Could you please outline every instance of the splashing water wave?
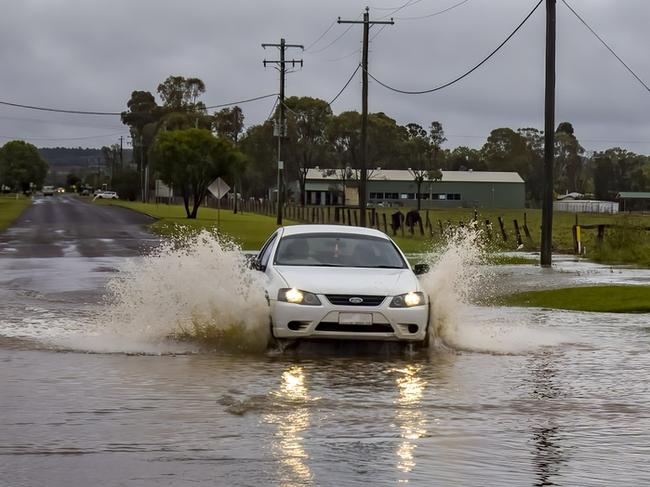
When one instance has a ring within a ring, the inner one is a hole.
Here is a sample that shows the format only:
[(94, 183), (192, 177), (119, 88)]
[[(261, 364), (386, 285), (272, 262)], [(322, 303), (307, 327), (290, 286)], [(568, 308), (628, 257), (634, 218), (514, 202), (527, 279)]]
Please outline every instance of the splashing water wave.
[(269, 338), (269, 322), (262, 275), (248, 268), (245, 257), (238, 246), (224, 238), (203, 230), (195, 236), (164, 243), (156, 251), (140, 260), (128, 261), (117, 276), (108, 283), (105, 313), (101, 320), (101, 327), (117, 335), (149, 342), (171, 338), (202, 342), (209, 345), (216, 344), (238, 350), (252, 351), (265, 349)]
[(554, 346), (566, 341), (566, 337), (550, 330), (531, 326), (526, 322), (528, 318), (521, 313), (515, 314), (506, 309), (472, 305), (472, 303), (495, 295), (495, 275), (486, 264), (486, 251), (481, 231), (471, 226), (449, 232), (444, 245), (428, 254), (427, 259), (431, 270), (421, 278), (422, 284), (432, 301), (432, 332), (430, 336), (430, 349), (434, 351), (447, 348), (480, 352), (510, 354), (530, 352), (544, 346)]

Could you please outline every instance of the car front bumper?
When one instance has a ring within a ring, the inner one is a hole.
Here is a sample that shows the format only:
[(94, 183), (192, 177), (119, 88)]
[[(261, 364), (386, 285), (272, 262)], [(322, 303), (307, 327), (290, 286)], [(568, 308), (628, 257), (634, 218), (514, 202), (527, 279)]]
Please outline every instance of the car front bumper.
[[(277, 338), (293, 339), (306, 338), (400, 341), (415, 342), (423, 341), (426, 337), (430, 310), (429, 304), (407, 308), (389, 308), (391, 298), (387, 297), (380, 306), (344, 306), (331, 304), (325, 296), (319, 295), (321, 306), (300, 305), (274, 300), (270, 301), (272, 327), (273, 336)], [(341, 313), (372, 314), (372, 324), (342, 324), (339, 319)]]

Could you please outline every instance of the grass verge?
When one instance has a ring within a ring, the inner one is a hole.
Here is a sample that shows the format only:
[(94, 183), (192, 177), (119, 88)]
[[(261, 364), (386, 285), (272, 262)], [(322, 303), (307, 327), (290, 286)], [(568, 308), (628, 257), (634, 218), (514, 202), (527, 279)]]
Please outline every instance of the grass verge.
[(593, 312), (630, 313), (650, 313), (650, 286), (626, 286), (618, 285), (616, 286), (595, 286), (568, 288), (518, 293), (500, 298), (499, 304), (511, 306), (519, 306), (549, 308)]
[(15, 220), (31, 203), (31, 199), (22, 195), (20, 195), (17, 199), (15, 195), (2, 195), (0, 198), (0, 231), (4, 230), (12, 224)]
[[(218, 210), (211, 208), (200, 207), (197, 219), (192, 220), (187, 219), (184, 208), (179, 205), (153, 204), (115, 200), (97, 200), (95, 203), (125, 207), (150, 216), (157, 219), (150, 227), (152, 232), (166, 236), (175, 236), (196, 233), (204, 229), (209, 231), (217, 229), (222, 233), (229, 235), (245, 250), (252, 250), (259, 249), (265, 241), (277, 227), (275, 218), (252, 213), (240, 213), (235, 214), (230, 210)], [(286, 224), (291, 224), (296, 222), (285, 221)]]

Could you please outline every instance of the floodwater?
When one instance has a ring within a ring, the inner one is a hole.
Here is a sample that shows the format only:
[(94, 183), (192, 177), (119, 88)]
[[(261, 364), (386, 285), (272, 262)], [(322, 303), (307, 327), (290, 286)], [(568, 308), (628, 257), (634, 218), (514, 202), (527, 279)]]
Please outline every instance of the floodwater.
[[(254, 277), (241, 270), (238, 259), (209, 238), (189, 252), (168, 247), (150, 257), (88, 257), (73, 255), (45, 258), (0, 257), (0, 486), (154, 486), (167, 485), (290, 486), (321, 485), (554, 486), (650, 485), (650, 392), (646, 373), (650, 370), (650, 314), (604, 314), (467, 305), (469, 295), (497, 290), (617, 282), (648, 285), (650, 272), (601, 266), (564, 258), (551, 271), (532, 266), (480, 267), (464, 256), (468, 249), (449, 249), (425, 279), (427, 288), (437, 295), (436, 339), (429, 352), (413, 354), (383, 346), (372, 353), (354, 344), (330, 347), (310, 345), (289, 353), (256, 350), (266, 328)], [(240, 340), (252, 345), (245, 354), (236, 347), (208, 349), (199, 342), (168, 339), (179, 321), (217, 325), (239, 319)]]

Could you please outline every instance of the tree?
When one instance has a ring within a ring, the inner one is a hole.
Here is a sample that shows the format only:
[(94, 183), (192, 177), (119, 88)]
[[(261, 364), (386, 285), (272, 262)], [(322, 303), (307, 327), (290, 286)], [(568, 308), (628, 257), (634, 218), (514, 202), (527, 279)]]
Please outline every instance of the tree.
[(244, 116), (240, 107), (235, 106), (231, 108), (225, 108), (216, 113), (213, 118), (213, 128), (216, 134), (229, 138), (236, 146), (244, 129)]
[(481, 151), (464, 146), (459, 146), (449, 153), (447, 154), (445, 167), (450, 170), (458, 171), (459, 170), (476, 170), (478, 171), (487, 169), (485, 162), (482, 158)]
[(273, 139), (273, 125), (270, 121), (266, 123), (249, 127), (244, 135), (241, 139), (239, 146), (246, 158), (247, 163), (242, 172), (242, 188), (246, 188), (246, 194), (261, 197), (268, 197), (268, 189), (271, 185), (276, 173), (276, 165), (272, 163), (276, 156), (276, 145)]
[(284, 147), (287, 161), (297, 178), (299, 184), (301, 196), (301, 202), (305, 203), (306, 194), (305, 189), (307, 172), (309, 168), (314, 167), (317, 163), (322, 165), (329, 149), (326, 129), (332, 117), (332, 112), (328, 103), (320, 99), (309, 97), (291, 97), (284, 100), (287, 109), (288, 139)]
[[(228, 139), (221, 137), (215, 137), (209, 130), (203, 129), (190, 128), (186, 129), (160, 132), (156, 138), (152, 152), (154, 159), (154, 166), (159, 171), (162, 181), (181, 193), (188, 219), (196, 219), (200, 205), (207, 193), (207, 188), (215, 178), (228, 176), (240, 157), (239, 153)], [(190, 201), (193, 205), (190, 211)]]
[(20, 140), (15, 140), (6, 143), (0, 150), (0, 189), (4, 184), (19, 191), (26, 192), (30, 190), (31, 182), (36, 187), (41, 187), (49, 170), (49, 165), (42, 157), (35, 146), (24, 141)]
[(570, 122), (561, 122), (558, 127), (555, 136), (555, 154), (556, 190), (559, 192), (563, 191), (568, 192), (584, 192), (583, 165), (584, 167), (583, 159), (584, 149), (578, 142), (574, 134), (574, 130)]
[(204, 93), (206, 89), (203, 81), (198, 78), (187, 78), (180, 76), (169, 76), (166, 80), (158, 85), (157, 91), (163, 102), (163, 106), (171, 111), (182, 112), (188, 112), (205, 111), (205, 105), (198, 101), (198, 97)]
[(437, 121), (433, 121), (430, 126), (429, 135), (431, 143), (433, 150), (433, 163), (435, 167), (439, 167), (438, 164), (438, 155), (441, 149), (442, 144), (447, 140), (444, 134), (444, 131), (441, 123)]
[(429, 179), (430, 171), (433, 169), (431, 165), (433, 160), (433, 145), (428, 133), (418, 124), (414, 123), (410, 123), (405, 126), (406, 132), (408, 138), (405, 144), (410, 164), (408, 170), (412, 177), (416, 185), (416, 190), (417, 210), (421, 210), (421, 188), (425, 180)]

